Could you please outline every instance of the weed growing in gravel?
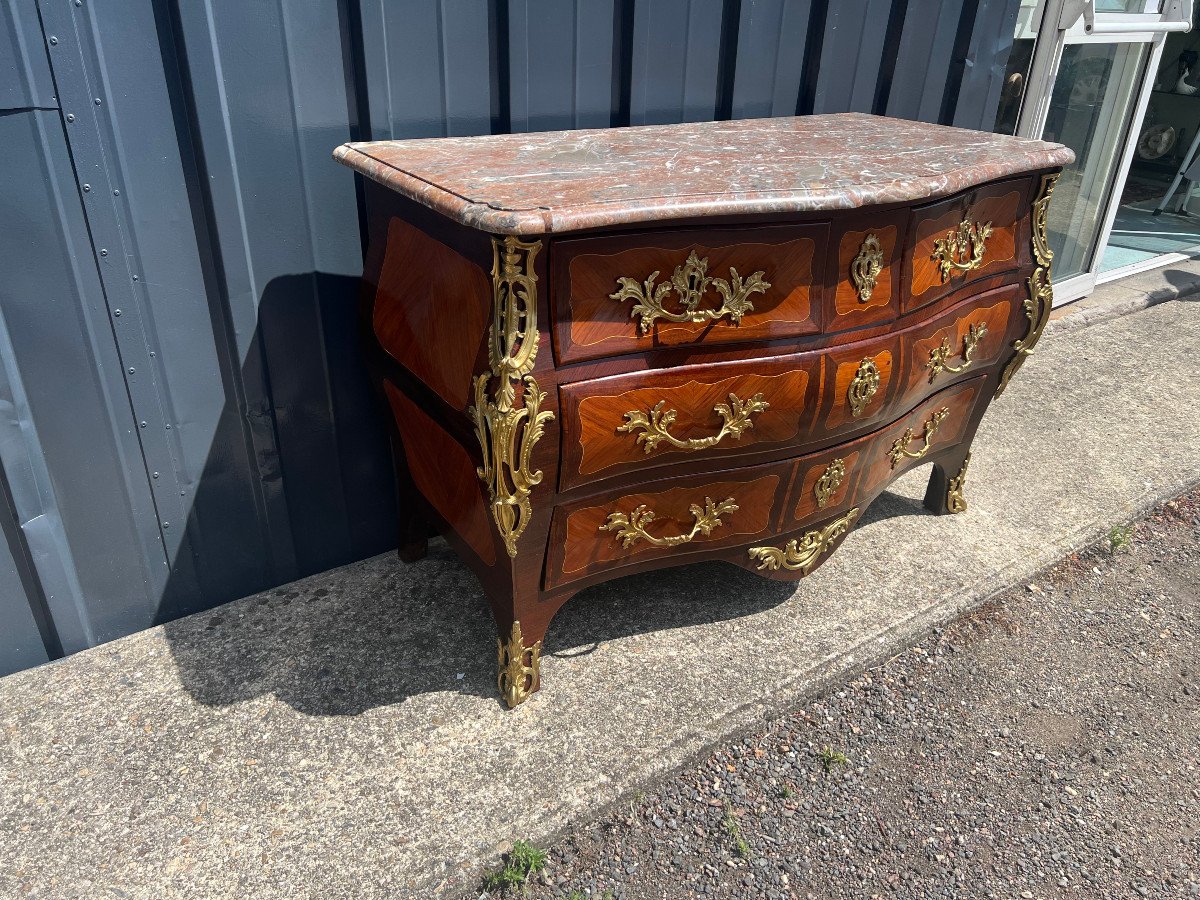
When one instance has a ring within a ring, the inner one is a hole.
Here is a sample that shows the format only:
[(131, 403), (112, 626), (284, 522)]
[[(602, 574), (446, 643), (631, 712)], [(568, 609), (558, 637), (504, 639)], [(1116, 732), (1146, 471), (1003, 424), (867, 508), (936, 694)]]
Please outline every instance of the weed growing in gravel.
[(833, 750), (827, 745), (820, 753), (818, 757), (826, 773), (831, 773), (834, 767), (848, 765), (850, 760), (840, 751)]
[(482, 884), (484, 891), (502, 891), (509, 888), (524, 887), (529, 877), (542, 870), (545, 866), (547, 856), (546, 852), (522, 840), (516, 840), (507, 856), (504, 866), (498, 870), (485, 875)]
[(1128, 549), (1130, 544), (1134, 529), (1132, 525), (1113, 525), (1110, 529), (1108, 535), (1110, 553), (1114, 554), (1123, 549)]
[(751, 856), (751, 849), (740, 833), (740, 827), (728, 801), (725, 806), (725, 814), (723, 822), (723, 826), (734, 842), (735, 851), (740, 858), (748, 860)]
[(780, 790), (781, 797), (784, 799), (791, 799), (795, 794), (795, 790), (791, 784), (785, 782), (782, 786)]

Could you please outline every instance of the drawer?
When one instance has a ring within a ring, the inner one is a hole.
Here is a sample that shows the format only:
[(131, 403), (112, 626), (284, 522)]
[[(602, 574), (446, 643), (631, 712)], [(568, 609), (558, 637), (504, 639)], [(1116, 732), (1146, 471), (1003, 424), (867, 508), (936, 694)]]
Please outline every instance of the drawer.
[(891, 398), (894, 393), (900, 367), (900, 339), (896, 334), (825, 351), (824, 379), (825, 383), (823, 407), (819, 422), (819, 435), (833, 436), (838, 434), (861, 430), (866, 426), (879, 423), (892, 413)]
[(1025, 288), (1013, 285), (981, 295), (928, 323), (908, 329), (902, 334), (902, 351), (905, 370), (891, 407), (898, 410), (907, 409), (934, 390), (961, 375), (988, 366), (1009, 351), (1008, 333), (1014, 316), (1024, 318), (1022, 302)]
[(814, 422), (820, 389), (821, 354), (809, 353), (760, 360), (640, 372), (566, 385), (559, 390), (563, 424), (563, 463), (560, 469), (560, 488), (564, 490), (633, 470), (651, 470), (668, 464), (720, 458), (794, 443)]
[[(938, 449), (958, 441), (970, 419), (983, 379), (979, 378), (943, 390), (883, 428), (842, 445), (798, 458), (794, 478), (784, 505), (786, 511), (781, 528), (786, 530), (803, 523), (821, 520), (855, 505), (866, 503), (892, 478)], [(898, 440), (908, 454), (894, 454)], [(913, 431), (910, 440), (902, 440), (910, 427)], [(934, 421), (927, 432), (926, 424)]]
[(906, 289), (901, 298), (901, 313), (924, 306), (982, 278), (1018, 268), (1028, 262), (1029, 228), (1028, 222), (1030, 179), (1018, 179), (980, 188), (937, 203), (913, 209), (911, 215), (912, 250), (905, 263), (904, 282)]
[(854, 487), (857, 497), (866, 498), (873, 496), (895, 477), (908, 469), (921, 464), (923, 460), (960, 441), (968, 426), (986, 381), (986, 376), (981, 375), (937, 393), (895, 422), (873, 435), (865, 447), (860, 476)]
[(818, 224), (753, 228), (665, 231), (557, 241), (552, 246), (550, 268), (556, 361), (562, 363), (606, 357), (669, 346), (725, 344), (809, 335), (819, 332), (819, 307), (828, 225)]
[(746, 542), (772, 531), (779, 496), (786, 488), (794, 465), (791, 461), (698, 477), (677, 479), (627, 492), (620, 491), (555, 509), (550, 535), (550, 553), (546, 579), (548, 589), (596, 572), (670, 556), (675, 557)]
[(836, 280), (833, 290), (826, 292), (825, 331), (831, 333), (891, 321), (899, 315), (900, 280), (909, 210), (885, 212), (871, 210), (865, 213), (836, 219), (832, 227), (827, 269)]

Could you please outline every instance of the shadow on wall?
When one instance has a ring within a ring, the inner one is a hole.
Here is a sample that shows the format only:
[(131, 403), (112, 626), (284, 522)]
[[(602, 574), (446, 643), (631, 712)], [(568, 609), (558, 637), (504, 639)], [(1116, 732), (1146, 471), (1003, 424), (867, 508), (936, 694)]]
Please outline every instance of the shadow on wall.
[(227, 308), (211, 310), (213, 333), (226, 339), (217, 341), (224, 403), (214, 422), (201, 474), (191, 486), (183, 550), (177, 554), (155, 621), (159, 624), (322, 571), (374, 555), (395, 546), (395, 492), (386, 433), (363, 362), (357, 326), (358, 278), (317, 272), (276, 277), (266, 285), (257, 305), (257, 326), (249, 340), (236, 334)]
[[(314, 715), (353, 715), (424, 693), (451, 691), (500, 701), (495, 684), (495, 635), (492, 614), (476, 578), (441, 540), (433, 542), (426, 559), (406, 565), (390, 554), (260, 594), (212, 612), (166, 624), (165, 633), (186, 690), (203, 704), (222, 706), (270, 694), (303, 713)], [(547, 641), (549, 656), (570, 657), (589, 654), (602, 642), (631, 635), (736, 619), (775, 607), (797, 593), (804, 598), (806, 581), (794, 584), (763, 579), (734, 565), (706, 562), (618, 579), (582, 591), (563, 608), (551, 625)], [(863, 524), (901, 516), (928, 515), (919, 501), (884, 492), (864, 515)]]

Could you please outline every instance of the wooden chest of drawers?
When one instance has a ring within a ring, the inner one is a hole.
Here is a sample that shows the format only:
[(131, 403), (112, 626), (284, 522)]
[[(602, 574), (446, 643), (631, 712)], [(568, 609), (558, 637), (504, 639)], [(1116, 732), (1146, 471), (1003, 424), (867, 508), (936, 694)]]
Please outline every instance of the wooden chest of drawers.
[(334, 156), (366, 176), (370, 245), (364, 278), (362, 320), (375, 375), (390, 414), (401, 494), (400, 553), (418, 559), (432, 523), (479, 576), (499, 625), (498, 687), (511, 706), (539, 690), (541, 643), (553, 614), (579, 589), (616, 576), (708, 558), (727, 560), (770, 578), (796, 580), (820, 566), (888, 482), (915, 465), (934, 464), (925, 505), (937, 512), (962, 512), (970, 446), (981, 416), (1039, 339), (1051, 302), (1045, 216), (1058, 171), (1073, 155), (1063, 146), (856, 114), (674, 126), (345, 145)]

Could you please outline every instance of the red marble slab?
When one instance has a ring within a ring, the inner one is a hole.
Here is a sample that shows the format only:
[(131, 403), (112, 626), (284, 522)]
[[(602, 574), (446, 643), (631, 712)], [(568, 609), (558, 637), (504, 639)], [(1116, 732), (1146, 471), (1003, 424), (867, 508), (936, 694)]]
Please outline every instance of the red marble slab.
[(334, 159), (462, 224), (498, 234), (560, 233), (624, 224), (706, 216), (809, 211), (922, 200), (947, 195), (985, 181), (1027, 171), (1062, 166), (1074, 161), (1074, 153), (1063, 145), (963, 129), (854, 113), (829, 115), (472, 137), (350, 143), (335, 149)]

